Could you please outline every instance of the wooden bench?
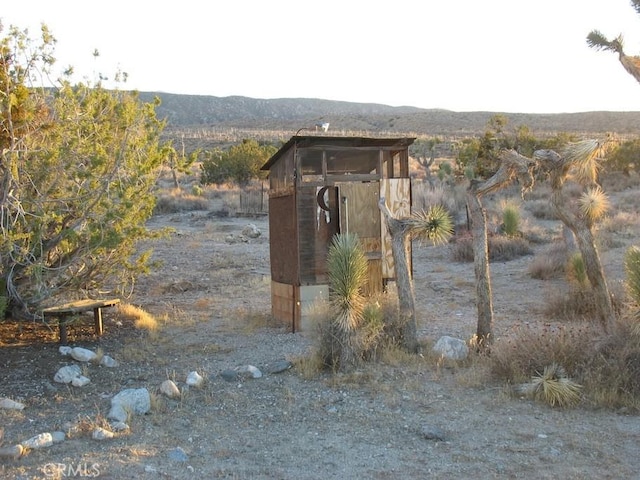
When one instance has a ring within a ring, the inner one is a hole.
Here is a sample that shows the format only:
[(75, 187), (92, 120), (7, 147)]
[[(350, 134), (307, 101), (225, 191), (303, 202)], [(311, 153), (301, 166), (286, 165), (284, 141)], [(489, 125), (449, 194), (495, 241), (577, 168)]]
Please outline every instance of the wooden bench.
[(61, 344), (67, 344), (67, 327), (71, 322), (69, 318), (81, 313), (93, 310), (94, 316), (94, 327), (96, 335), (99, 336), (103, 334), (102, 308), (112, 307), (120, 303), (120, 299), (94, 300), (90, 299), (86, 299), (67, 303), (62, 305), (47, 308), (42, 310), (43, 317), (45, 321), (51, 318), (55, 318), (58, 320), (60, 341)]

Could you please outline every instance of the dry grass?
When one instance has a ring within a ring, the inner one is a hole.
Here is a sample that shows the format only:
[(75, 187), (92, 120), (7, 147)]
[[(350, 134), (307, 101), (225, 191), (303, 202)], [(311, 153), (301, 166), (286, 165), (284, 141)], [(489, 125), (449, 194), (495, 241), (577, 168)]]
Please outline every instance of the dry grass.
[[(543, 312), (546, 317), (554, 321), (576, 321), (591, 322), (596, 319), (599, 311), (596, 301), (589, 285), (587, 284), (580, 284), (576, 282), (563, 292), (558, 292), (554, 295), (550, 296)], [(619, 284), (609, 285), (614, 309), (618, 314), (622, 313), (625, 307), (625, 300), (626, 296), (624, 291)]]
[(210, 206), (208, 199), (200, 195), (195, 195), (182, 189), (173, 189), (158, 196), (154, 212), (156, 214), (163, 214), (183, 212), (187, 211), (208, 210)]
[[(496, 341), (487, 360), (493, 377), (509, 384), (517, 384), (539, 378), (534, 382), (542, 388), (559, 386), (550, 384), (546, 381), (560, 378), (557, 374), (551, 375), (548, 370), (552, 365), (563, 368), (564, 378), (571, 378), (571, 386), (582, 385), (583, 401), (594, 406), (612, 408), (628, 408), (636, 410), (640, 409), (640, 337), (636, 321), (631, 319), (620, 319), (609, 334), (604, 334), (600, 328), (592, 325), (545, 327), (522, 326), (515, 329), (509, 336)], [(576, 386), (565, 398), (567, 406), (576, 403)], [(563, 402), (552, 395), (546, 397), (547, 402), (557, 404)], [(541, 391), (542, 398), (547, 395)]]
[[(509, 261), (527, 255), (531, 255), (533, 251), (529, 243), (526, 239), (519, 237), (510, 237), (502, 235), (488, 235), (488, 243), (489, 257), (490, 261)], [(470, 234), (464, 234), (457, 237), (451, 247), (451, 257), (454, 262), (473, 262), (474, 258), (473, 247), (473, 240)]]
[(562, 241), (551, 245), (543, 251), (536, 255), (534, 257), (528, 268), (528, 272), (532, 278), (544, 280), (559, 278), (564, 277), (566, 270), (566, 264), (568, 256), (568, 252), (566, 246)]
[(131, 321), (136, 328), (140, 330), (144, 330), (150, 333), (158, 331), (158, 321), (151, 314), (140, 308), (130, 304), (120, 304), (118, 307), (118, 313), (121, 319)]

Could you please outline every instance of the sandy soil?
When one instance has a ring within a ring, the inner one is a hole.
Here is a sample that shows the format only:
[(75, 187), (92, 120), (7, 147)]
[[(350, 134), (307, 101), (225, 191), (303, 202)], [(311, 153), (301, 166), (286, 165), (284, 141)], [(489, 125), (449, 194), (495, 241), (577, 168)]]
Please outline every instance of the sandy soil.
[[(312, 332), (293, 333), (270, 320), (268, 229), (266, 218), (219, 218), (206, 211), (154, 217), (149, 227), (173, 226), (175, 234), (154, 246), (154, 258), (164, 261), (162, 267), (140, 282), (130, 301), (157, 316), (161, 327), (152, 337), (119, 319), (116, 311), (105, 311), (105, 336), (95, 339), (89, 326), (72, 330), (73, 345), (102, 350), (121, 362), (117, 369), (86, 367), (92, 383), (80, 389), (53, 383), (53, 376), (59, 367), (72, 362), (59, 354), (56, 333), (37, 325), (2, 325), (0, 396), (25, 402), (24, 411), (0, 411), (5, 446), (17, 443), (39, 433), (63, 429), (68, 422), (99, 425), (109, 409), (109, 398), (124, 388), (145, 387), (156, 393), (162, 380), (173, 379), (183, 389), (187, 373), (197, 369), (207, 380), (201, 389), (184, 389), (181, 400), (157, 399), (150, 414), (131, 418), (130, 431), (109, 440), (95, 441), (86, 429), (49, 448), (34, 450), (18, 460), (0, 460), (0, 477), (10, 479), (93, 477), (108, 479), (329, 479), (466, 478), (495, 479), (629, 479), (640, 478), (640, 417), (626, 413), (579, 408), (563, 410), (509, 395), (505, 386), (491, 383), (477, 367), (435, 365), (426, 359), (368, 365), (349, 375), (307, 374), (298, 368), (252, 380), (225, 381), (219, 374), (227, 369), (250, 364), (261, 368), (283, 358), (293, 361), (307, 355), (314, 344)], [(414, 246), (415, 286), (420, 338), (427, 343), (447, 334), (468, 340), (475, 331), (473, 264), (452, 263), (449, 247)], [(532, 255), (513, 261), (492, 263), (496, 338), (504, 337), (517, 323), (547, 323), (541, 312), (545, 302), (563, 286), (563, 280), (535, 281), (526, 273)], [(603, 260), (613, 282), (621, 280), (621, 258), (626, 246), (638, 239), (637, 231), (620, 235), (619, 246), (603, 252)], [(264, 235), (244, 243), (227, 243), (226, 237), (239, 234), (246, 223), (255, 223)], [(549, 221), (540, 228), (550, 238), (559, 235), (559, 225)], [(444, 439), (428, 439), (423, 433), (424, 426), (441, 431)], [(186, 457), (175, 459), (178, 446)], [(538, 253), (546, 245), (533, 245)]]

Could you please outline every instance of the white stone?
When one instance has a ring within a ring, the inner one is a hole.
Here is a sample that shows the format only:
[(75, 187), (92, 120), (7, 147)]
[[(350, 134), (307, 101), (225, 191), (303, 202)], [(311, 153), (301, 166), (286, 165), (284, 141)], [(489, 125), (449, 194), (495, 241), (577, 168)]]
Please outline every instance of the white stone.
[(150, 395), (146, 388), (123, 390), (111, 399), (111, 409), (106, 418), (118, 421), (125, 422), (128, 417), (128, 413), (142, 415), (146, 414), (150, 409), (151, 404)]
[(60, 346), (59, 349), (59, 353), (65, 356), (69, 355), (71, 353), (72, 349), (72, 347), (66, 346)]
[(104, 355), (101, 359), (100, 361), (100, 365), (104, 367), (111, 368), (117, 367), (118, 366), (118, 362), (114, 359), (108, 355)]
[(38, 449), (48, 447), (53, 445), (53, 438), (51, 433), (46, 432), (37, 435), (23, 442), (22, 441), (22, 446), (29, 449)]
[(110, 439), (114, 437), (115, 435), (114, 433), (101, 427), (98, 427), (92, 431), (92, 438), (95, 440), (101, 440)]
[(242, 231), (242, 235), (243, 235), (250, 238), (257, 238), (261, 235), (261, 231), (259, 230), (255, 224), (249, 224), (244, 227)]
[(165, 395), (170, 398), (177, 398), (181, 396), (180, 391), (175, 383), (171, 380), (166, 380), (162, 382), (160, 387), (160, 391)]
[(90, 383), (90, 379), (82, 375), (79, 376), (72, 379), (71, 384), (76, 387), (81, 387), (85, 386)]
[(70, 353), (71, 357), (78, 361), (83, 362), (88, 362), (93, 360), (97, 357), (96, 353), (90, 350), (80, 347), (74, 347)]
[(73, 379), (82, 375), (81, 368), (77, 365), (68, 365), (70, 366), (61, 367), (54, 376), (54, 381), (58, 383), (70, 383)]
[(252, 378), (256, 379), (262, 377), (262, 372), (256, 367), (252, 365), (247, 365), (236, 368), (236, 372), (243, 378)]
[(203, 384), (204, 380), (204, 378), (197, 372), (196, 371), (192, 371), (187, 375), (186, 382), (187, 385), (195, 387), (199, 387)]
[(448, 336), (442, 336), (436, 343), (432, 350), (447, 359), (454, 360), (462, 360), (468, 357), (469, 350), (467, 344), (462, 340)]
[(4, 409), (23, 410), (25, 407), (25, 405), (19, 402), (17, 402), (8, 398), (1, 398), (0, 401), (0, 408)]

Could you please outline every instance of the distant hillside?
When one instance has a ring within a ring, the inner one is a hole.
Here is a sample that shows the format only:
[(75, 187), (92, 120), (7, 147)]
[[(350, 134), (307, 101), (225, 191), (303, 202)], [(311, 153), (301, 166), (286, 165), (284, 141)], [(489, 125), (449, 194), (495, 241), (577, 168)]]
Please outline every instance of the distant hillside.
[[(157, 111), (159, 118), (166, 118), (170, 128), (226, 128), (278, 130), (295, 132), (302, 127), (312, 128), (317, 122), (329, 122), (331, 131), (394, 132), (449, 136), (472, 135), (484, 132), (489, 119), (500, 112), (455, 112), (446, 110), (424, 109), (409, 106), (395, 107), (379, 104), (357, 103), (303, 98), (260, 99), (238, 96), (225, 97), (184, 95), (150, 92), (140, 92), (141, 99), (148, 102), (158, 95), (162, 102)], [(623, 135), (640, 135), (640, 112), (587, 112), (554, 114), (503, 113), (508, 119), (511, 126), (526, 125), (536, 134), (561, 132), (582, 133), (594, 133), (613, 132)]]

